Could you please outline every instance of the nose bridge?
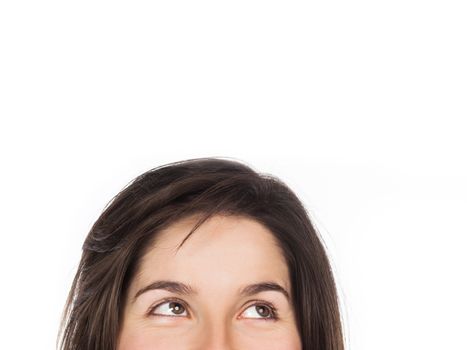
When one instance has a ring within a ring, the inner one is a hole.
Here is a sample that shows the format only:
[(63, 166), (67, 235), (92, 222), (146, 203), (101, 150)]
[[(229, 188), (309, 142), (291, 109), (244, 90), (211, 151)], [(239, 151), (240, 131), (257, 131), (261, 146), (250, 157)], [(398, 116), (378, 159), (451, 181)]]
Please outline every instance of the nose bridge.
[(200, 325), (200, 330), (199, 335), (201, 339), (200, 343), (201, 345), (200, 349), (207, 350), (233, 350), (234, 348), (232, 342), (232, 331), (230, 323), (227, 320), (220, 317), (211, 317), (205, 319)]

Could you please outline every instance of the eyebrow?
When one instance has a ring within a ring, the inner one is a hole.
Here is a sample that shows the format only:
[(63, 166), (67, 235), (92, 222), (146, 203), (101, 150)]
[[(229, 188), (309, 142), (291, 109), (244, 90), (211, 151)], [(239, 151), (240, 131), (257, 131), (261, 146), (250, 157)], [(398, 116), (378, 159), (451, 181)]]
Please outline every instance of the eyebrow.
[[(133, 303), (142, 294), (149, 291), (159, 289), (168, 291), (176, 294), (188, 296), (191, 295), (197, 295), (198, 293), (194, 288), (189, 285), (185, 284), (181, 282), (168, 280), (160, 280), (154, 282), (138, 291), (133, 298)], [(250, 284), (242, 288), (239, 293), (242, 297), (246, 297), (254, 295), (264, 291), (274, 291), (279, 292), (285, 296), (288, 302), (290, 302), (290, 298), (289, 294), (284, 287), (275, 282), (268, 281), (258, 283)]]

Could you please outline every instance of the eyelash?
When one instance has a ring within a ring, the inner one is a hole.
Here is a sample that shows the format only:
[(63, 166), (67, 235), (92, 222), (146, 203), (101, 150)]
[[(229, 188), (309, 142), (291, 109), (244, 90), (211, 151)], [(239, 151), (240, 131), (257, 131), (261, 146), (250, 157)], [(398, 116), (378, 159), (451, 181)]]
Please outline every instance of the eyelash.
[[(252, 300), (255, 304), (249, 305), (244, 311), (251, 307), (256, 305), (267, 306), (270, 310), (271, 316), (262, 318), (253, 318), (256, 319), (266, 321), (275, 321), (279, 320), (277, 310), (274, 305), (269, 302), (258, 300)], [(185, 302), (177, 298), (164, 298), (161, 302), (154, 306), (150, 308), (148, 312), (148, 316), (157, 317), (178, 317), (180, 316), (157, 315), (153, 314), (154, 310), (161, 305), (168, 302), (174, 302), (179, 303), (183, 306), (186, 311), (188, 308)]]

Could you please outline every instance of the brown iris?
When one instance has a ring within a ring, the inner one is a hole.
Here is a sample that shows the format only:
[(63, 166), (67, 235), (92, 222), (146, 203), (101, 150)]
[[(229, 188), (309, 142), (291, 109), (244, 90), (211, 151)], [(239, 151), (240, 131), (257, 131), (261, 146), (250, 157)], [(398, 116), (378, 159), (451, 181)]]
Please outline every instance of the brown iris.
[(270, 317), (270, 315), (271, 313), (269, 308), (265, 306), (259, 305), (257, 305), (256, 308), (256, 310), (261, 316), (266, 317)]
[(184, 308), (180, 303), (174, 302), (170, 302), (169, 304), (169, 308), (176, 314), (182, 314), (184, 312)]

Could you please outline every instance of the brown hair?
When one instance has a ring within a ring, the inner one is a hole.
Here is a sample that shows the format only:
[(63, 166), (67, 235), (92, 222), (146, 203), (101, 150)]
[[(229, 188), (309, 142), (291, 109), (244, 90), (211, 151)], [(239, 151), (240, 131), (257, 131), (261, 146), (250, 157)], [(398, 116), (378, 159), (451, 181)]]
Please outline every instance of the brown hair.
[(124, 303), (129, 284), (145, 251), (158, 232), (178, 220), (193, 214), (201, 214), (201, 218), (181, 244), (207, 219), (214, 214), (239, 215), (251, 218), (263, 224), (274, 234), (280, 245), (288, 266), (291, 281), (293, 307), (295, 311), (297, 325), (304, 350), (344, 350), (344, 341), (337, 292), (330, 263), (320, 238), (300, 200), (285, 183), (273, 175), (259, 173), (238, 161), (212, 157), (191, 159), (168, 164), (152, 169), (137, 177), (110, 201), (87, 235), (82, 248), (82, 256), (67, 299), (59, 334), (60, 350), (116, 350)]

